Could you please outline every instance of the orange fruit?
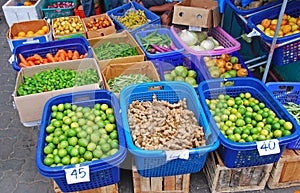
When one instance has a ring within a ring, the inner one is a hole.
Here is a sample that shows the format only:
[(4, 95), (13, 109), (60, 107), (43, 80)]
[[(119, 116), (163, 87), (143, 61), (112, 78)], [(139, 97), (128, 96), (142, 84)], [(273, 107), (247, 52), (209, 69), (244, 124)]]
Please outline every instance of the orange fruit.
[(42, 30), (39, 30), (34, 34), (39, 35), (44, 35), (46, 33)]
[(48, 33), (49, 29), (48, 31), (48, 26), (44, 26), (40, 29), (42, 30), (46, 33)]
[(23, 31), (19, 31), (21, 32), (18, 32), (18, 37), (25, 37), (26, 35), (27, 34)]
[(33, 31), (29, 31), (26, 33), (26, 37), (30, 37), (34, 36), (34, 32)]

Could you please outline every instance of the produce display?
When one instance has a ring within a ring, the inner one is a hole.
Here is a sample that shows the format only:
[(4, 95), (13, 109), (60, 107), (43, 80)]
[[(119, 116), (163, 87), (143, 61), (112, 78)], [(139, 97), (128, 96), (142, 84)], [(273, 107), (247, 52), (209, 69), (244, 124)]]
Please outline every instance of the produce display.
[(129, 75), (121, 75), (119, 76), (108, 80), (108, 85), (111, 91), (111, 92), (115, 93), (119, 93), (121, 90), (127, 86), (134, 84), (149, 82), (153, 82), (153, 80), (147, 76), (143, 74), (131, 74)]
[(166, 73), (165, 71), (164, 77), (166, 81), (183, 81), (188, 83), (192, 85), (193, 86), (197, 86), (196, 78), (197, 76), (197, 72), (194, 70), (189, 70), (187, 67), (183, 66), (176, 66), (170, 73)]
[(168, 34), (159, 34), (157, 30), (149, 34), (144, 37), (138, 36), (141, 41), (142, 44), (146, 51), (152, 54), (173, 51), (177, 50), (177, 49), (173, 42), (171, 38)]
[(138, 53), (135, 47), (134, 47), (130, 44), (125, 43), (121, 43), (117, 44), (108, 42), (96, 47), (93, 48), (95, 54), (99, 60), (113, 59), (114, 58), (125, 57), (138, 55)]
[(242, 8), (241, 0), (234, 0), (234, 2), (233, 2), (236, 7), (241, 10), (248, 10), (260, 7), (261, 6), (267, 5), (276, 1), (278, 0), (254, 0), (250, 2), (247, 6), (243, 7)]
[(134, 11), (127, 11), (127, 12), (124, 16), (120, 16), (116, 17), (117, 20), (128, 29), (132, 30), (142, 25), (147, 23), (148, 21), (146, 16), (144, 12), (144, 10), (136, 10)]
[(52, 26), (55, 34), (58, 35), (64, 35), (72, 33), (83, 32), (85, 31), (84, 27), (79, 17), (61, 17), (53, 20)]
[[(300, 16), (296, 18), (286, 14), (284, 14), (282, 20), (282, 21), (279, 32), (278, 33), (278, 37), (282, 37), (294, 34), (300, 32)], [(259, 29), (268, 36), (271, 37), (273, 37), (275, 33), (276, 27), (278, 20), (279, 19), (265, 19), (261, 21), (261, 23), (256, 25), (257, 28)]]
[(34, 6), (36, 2), (37, 1), (24, 1), (24, 3), (18, 3), (15, 5), (20, 6)]
[(179, 36), (184, 43), (192, 49), (198, 51), (212, 50), (223, 49), (224, 47), (220, 45), (218, 41), (213, 38), (212, 36), (208, 36), (207, 32), (203, 31), (197, 32), (199, 31), (189, 31), (185, 29), (179, 33)]
[(39, 29), (37, 31), (33, 31), (31, 30), (24, 32), (26, 31), (19, 31), (18, 34), (12, 36), (12, 39), (20, 39), (32, 37), (41, 36), (47, 34), (49, 31), (49, 27), (45, 25), (46, 26), (43, 26)]
[(248, 72), (247, 69), (242, 67), (239, 60), (237, 56), (231, 56), (227, 54), (222, 54), (221, 56), (211, 57), (206, 56), (204, 59), (205, 64), (212, 78), (225, 78), (240, 77), (244, 77), (248, 76)]
[(292, 123), (283, 119), (277, 117), (277, 115), (271, 109), (267, 108), (264, 102), (258, 100), (254, 97), (248, 92), (244, 93), (240, 93), (237, 97), (232, 97), (228, 95), (220, 94), (216, 99), (208, 100), (207, 98), (206, 102), (210, 110), (211, 114), (213, 118), (220, 130), (223, 135), (230, 140), (236, 142), (248, 142), (259, 141), (282, 137), (292, 135), (291, 131), (293, 127)]
[(92, 108), (79, 106), (68, 103), (60, 104), (52, 106), (51, 122), (46, 128), (47, 135), (45, 139), (47, 144), (44, 148), (43, 151), (46, 156), (43, 161), (45, 165), (52, 167), (74, 164), (106, 158), (113, 155), (119, 151), (118, 133), (116, 127), (116, 122), (113, 109), (106, 104), (102, 104), (96, 103)]
[(93, 31), (104, 28), (111, 26), (111, 22), (107, 19), (109, 18), (103, 17), (99, 17), (101, 18), (94, 18), (87, 23), (86, 26), (88, 31)]
[(82, 59), (87, 57), (88, 55), (87, 53), (83, 54), (80, 55), (78, 51), (67, 50), (67, 51), (63, 49), (59, 49), (54, 56), (50, 52), (46, 54), (46, 57), (44, 58), (39, 55), (40, 54), (35, 54), (32, 56), (25, 58), (24, 57), (22, 54), (18, 54), (20, 61), (19, 66), (23, 68), (24, 67), (34, 66), (36, 65), (45, 64), (49, 63), (66, 61), (71, 60)]
[(52, 8), (71, 8), (75, 6), (74, 2), (70, 2), (66, 1), (68, 2), (62, 1), (60, 2), (56, 2), (52, 4), (47, 6), (47, 8), (51, 9)]
[(162, 100), (161, 101), (157, 100), (156, 95), (153, 95), (153, 101), (143, 101), (145, 102), (134, 101), (129, 105), (128, 112), (128, 121), (134, 143), (138, 147), (147, 150), (173, 150), (188, 149), (207, 145), (206, 144), (203, 129), (198, 123), (193, 112), (187, 109), (186, 99), (181, 100), (176, 103), (170, 104), (169, 102)]
[(36, 73), (33, 77), (24, 76), (24, 83), (21, 84), (17, 90), (17, 96), (23, 96), (31, 94), (39, 93), (62, 89), (66, 88), (70, 88), (75, 86), (79, 86), (97, 83), (99, 82), (99, 77), (95, 69), (87, 69), (80, 72), (77, 72), (73, 70), (66, 70), (55, 68), (56, 69), (43, 71)]
[(300, 123), (300, 105), (292, 102), (288, 102), (288, 103), (284, 105), (284, 106), (288, 112), (292, 115), (299, 125)]

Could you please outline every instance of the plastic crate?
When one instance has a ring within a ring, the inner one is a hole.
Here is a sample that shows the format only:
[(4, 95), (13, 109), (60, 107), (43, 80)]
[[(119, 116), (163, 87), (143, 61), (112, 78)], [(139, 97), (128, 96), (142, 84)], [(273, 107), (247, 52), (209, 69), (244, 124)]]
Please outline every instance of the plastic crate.
[[(148, 177), (170, 176), (190, 173), (199, 172), (203, 167), (208, 153), (215, 150), (219, 146), (219, 142), (216, 135), (215, 137), (208, 126), (208, 123), (195, 91), (193, 87), (187, 83), (181, 82), (163, 82), (146, 83), (128, 86), (121, 91), (120, 98), (120, 102), (122, 114), (122, 118), (125, 132), (125, 136), (128, 149), (134, 156), (136, 165), (138, 172), (141, 176)], [(189, 149), (189, 157), (187, 160), (183, 159), (175, 159), (170, 161), (166, 161), (166, 151), (162, 150), (144, 150), (134, 145), (129, 127), (127, 113), (128, 107), (134, 100), (143, 101), (152, 101), (153, 94), (155, 94), (158, 100), (164, 100), (173, 103), (185, 98), (187, 99), (187, 106), (189, 110), (193, 111), (199, 124), (204, 128), (205, 138), (207, 141), (207, 145), (202, 147)]]
[[(89, 90), (91, 91), (78, 92), (56, 96), (48, 100), (44, 108), (40, 129), (36, 154), (36, 163), (39, 173), (48, 178), (53, 178), (58, 185), (62, 192), (75, 192), (84, 190), (97, 188), (117, 183), (120, 179), (120, 170), (119, 166), (126, 156), (126, 148), (123, 125), (121, 119), (120, 108), (118, 100), (114, 94), (105, 90)], [(65, 173), (65, 169), (77, 167), (74, 164), (65, 166), (49, 167), (43, 164), (43, 158), (45, 157), (43, 150), (46, 144), (45, 139), (47, 134), (45, 129), (51, 120), (51, 106), (69, 102), (78, 106), (89, 107), (93, 107), (95, 103), (107, 104), (113, 108), (117, 126), (119, 145), (119, 151), (114, 155), (101, 159), (80, 163), (80, 166), (88, 166), (90, 171), (90, 181), (72, 184), (67, 184)]]
[(176, 39), (178, 40), (185, 50), (189, 53), (197, 56), (206, 55), (218, 55), (226, 53), (231, 53), (240, 49), (241, 46), (239, 42), (232, 37), (220, 27), (212, 28), (208, 31), (208, 35), (211, 36), (218, 41), (220, 45), (224, 47), (224, 49), (215, 50), (201, 51), (197, 51), (192, 49), (183, 42), (179, 36), (180, 31), (182, 31), (178, 28), (173, 27), (175, 26), (171, 26), (171, 31)]
[[(222, 79), (209, 80), (201, 82), (198, 88), (201, 103), (203, 107), (205, 114), (210, 122), (210, 126), (212, 127), (213, 131), (219, 133), (220, 147), (218, 150), (225, 165), (230, 168), (237, 168), (242, 167), (255, 166), (277, 162), (281, 155), (287, 144), (292, 142), (298, 138), (300, 132), (294, 119), (272, 94), (266, 86), (260, 80), (248, 77), (250, 78), (231, 78), (226, 80)], [(270, 155), (260, 156), (257, 149), (256, 142), (246, 142), (244, 143), (234, 142), (226, 138), (220, 131), (214, 120), (206, 103), (206, 99), (216, 99), (221, 94), (227, 94), (233, 97), (237, 97), (240, 93), (244, 93), (248, 92), (257, 99), (265, 104), (269, 108), (279, 117), (291, 122), (293, 125), (292, 135), (278, 138), (280, 149), (280, 153)], [(232, 86), (222, 86), (228, 81), (234, 82)]]
[[(150, 24), (161, 24), (160, 17), (134, 1), (129, 2), (121, 6), (115, 8), (109, 11), (107, 11), (107, 13), (113, 20), (115, 24), (117, 30), (127, 30), (131, 33), (134, 33), (145, 27)], [(136, 10), (143, 10), (149, 22), (131, 30), (126, 28), (125, 26), (116, 19), (116, 16), (124, 16), (128, 10), (132, 9), (132, 8)]]
[[(74, 10), (76, 7), (76, 0), (48, 0), (46, 1), (45, 1), (41, 9), (43, 11), (44, 15), (44, 17), (49, 19), (63, 17), (70, 16), (74, 16)], [(74, 6), (67, 8), (47, 8), (48, 5), (51, 5), (58, 2), (70, 2), (74, 3)]]
[[(267, 82), (266, 85), (272, 93), (277, 100), (279, 100), (279, 102), (283, 104), (287, 104), (288, 102), (292, 102), (296, 104), (300, 104), (300, 83), (296, 82)], [(295, 149), (300, 150), (300, 138), (294, 142), (288, 144), (287, 147), (287, 148), (291, 149)], [(299, 123), (298, 126), (299, 128)]]
[[(86, 17), (84, 13), (84, 10), (82, 9), (78, 9), (78, 7), (74, 9), (74, 14), (75, 16), (79, 16), (81, 18), (85, 18)], [(101, 9), (100, 6), (96, 8), (95, 9), (95, 15), (99, 15), (101, 13)]]
[[(188, 54), (182, 54), (174, 56), (165, 58), (164, 60), (154, 60), (155, 64), (158, 68), (159, 74), (162, 81), (165, 81), (164, 74), (168, 73), (172, 73), (170, 72), (175, 69), (176, 66), (184, 66), (188, 68), (190, 70), (195, 70), (197, 73), (196, 81), (198, 85), (200, 82), (205, 80), (205, 78), (203, 75), (203, 73), (199, 66), (198, 61), (196, 58)], [(171, 60), (166, 60), (166, 59), (170, 59)], [(196, 86), (196, 90), (197, 92), (197, 88)]]
[[(213, 79), (215, 78), (212, 78), (208, 69), (204, 60), (204, 57), (206, 56), (202, 56), (200, 60), (200, 67), (203, 73), (204, 78), (207, 80)], [(251, 72), (248, 68), (246, 64), (244, 62), (240, 55), (239, 56), (238, 52), (234, 52), (228, 55), (232, 56), (236, 56), (238, 58), (239, 62), (243, 68), (247, 69), (248, 75), (247, 77), (253, 77), (252, 73)], [(210, 57), (209, 55), (208, 57)]]
[[(260, 14), (256, 14), (252, 16), (249, 17), (248, 22), (251, 27), (255, 29), (259, 32), (261, 33), (261, 38), (266, 42), (270, 44), (272, 43), (273, 39), (273, 38), (266, 35), (260, 30), (255, 26), (258, 24), (260, 24), (263, 19), (274, 19), (278, 18), (278, 15), (280, 11), (281, 7), (282, 6), (277, 6), (277, 7), (267, 10), (260, 12)], [(286, 8), (285, 13), (293, 17), (297, 17), (300, 16), (300, 11), (299, 0), (294, 0), (296, 1), (289, 1)], [(300, 37), (300, 33), (297, 33), (292, 35), (281, 37), (280, 36), (277, 40), (277, 44), (285, 42)]]
[[(163, 60), (166, 57), (172, 57), (175, 55), (180, 55), (184, 52), (184, 48), (182, 46), (174, 36), (168, 28), (159, 28), (155, 29), (149, 29), (144, 31), (140, 31), (134, 34), (135, 38), (140, 46), (143, 50), (146, 55), (148, 60), (159, 59)], [(149, 53), (143, 45), (141, 38), (143, 38), (156, 31), (159, 33), (157, 34), (164, 35), (162, 34), (168, 35), (171, 39), (173, 43), (178, 50), (174, 51), (165, 52), (152, 54), (153, 53)]]
[(227, 5), (229, 5), (232, 9), (234, 13), (235, 19), (236, 17), (237, 22), (241, 27), (241, 28), (245, 30), (246, 34), (247, 33), (251, 32), (251, 27), (246, 24), (239, 16), (241, 16), (245, 18), (246, 19), (250, 16), (248, 15), (259, 14), (258, 12), (263, 11), (263, 10), (271, 8), (271, 7), (280, 5), (282, 2), (282, 0), (276, 1), (259, 7), (247, 10), (243, 10), (238, 8), (238, 7), (233, 4), (234, 0), (226, 0)]
[(15, 48), (13, 52), (13, 56), (12, 66), (14, 70), (19, 71), (22, 69), (19, 65), (20, 61), (18, 55), (18, 54), (22, 54), (25, 58), (32, 56), (35, 54), (39, 54), (41, 57), (46, 58), (46, 54), (51, 52), (54, 56), (59, 49), (70, 50), (74, 51), (76, 50), (78, 51), (80, 55), (87, 53), (88, 53), (87, 59), (88, 58), (92, 58), (93, 54), (90, 46), (88, 42), (85, 38), (81, 37), (76, 37), (78, 38), (73, 38), (48, 42), (40, 43), (34, 43), (21, 45)]

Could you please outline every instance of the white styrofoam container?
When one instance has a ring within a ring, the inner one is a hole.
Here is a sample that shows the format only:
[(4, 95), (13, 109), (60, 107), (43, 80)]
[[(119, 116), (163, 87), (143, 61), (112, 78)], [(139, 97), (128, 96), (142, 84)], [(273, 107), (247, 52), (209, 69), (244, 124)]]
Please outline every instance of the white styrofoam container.
[(17, 6), (17, 4), (22, 2), (22, 0), (8, 0), (2, 7), (8, 26), (10, 26), (14, 23), (25, 21), (27, 21), (41, 19), (43, 18), (43, 14), (41, 9), (44, 1), (46, 0), (39, 0), (32, 6)]

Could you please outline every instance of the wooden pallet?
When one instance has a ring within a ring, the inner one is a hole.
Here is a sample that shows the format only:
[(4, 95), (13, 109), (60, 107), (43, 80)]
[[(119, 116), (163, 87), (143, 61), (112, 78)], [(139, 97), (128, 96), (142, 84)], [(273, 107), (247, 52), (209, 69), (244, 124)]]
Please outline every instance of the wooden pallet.
[[(73, 192), (69, 192), (72, 193), (118, 193), (118, 185), (117, 183), (115, 184), (103, 187), (88, 190)], [(54, 192), (57, 193), (63, 193), (58, 186), (54, 180), (53, 179)]]
[(149, 178), (143, 177), (139, 175), (135, 166), (133, 166), (132, 169), (133, 179), (134, 193), (189, 193), (190, 181), (190, 174), (178, 175), (174, 176), (160, 177), (155, 177)]
[(265, 188), (266, 184), (271, 172), (273, 164), (269, 164), (260, 166), (256, 166), (239, 168), (229, 168), (225, 166), (220, 157), (216, 151), (209, 153), (207, 158), (206, 163), (203, 169), (207, 179), (210, 189), (212, 193), (225, 192), (238, 192), (243, 191), (262, 190)]
[(267, 183), (269, 188), (272, 189), (281, 188), (285, 188), (293, 186), (300, 186), (300, 150), (294, 150), (286, 149), (281, 156), (281, 157), (278, 162), (274, 164), (270, 177)]

